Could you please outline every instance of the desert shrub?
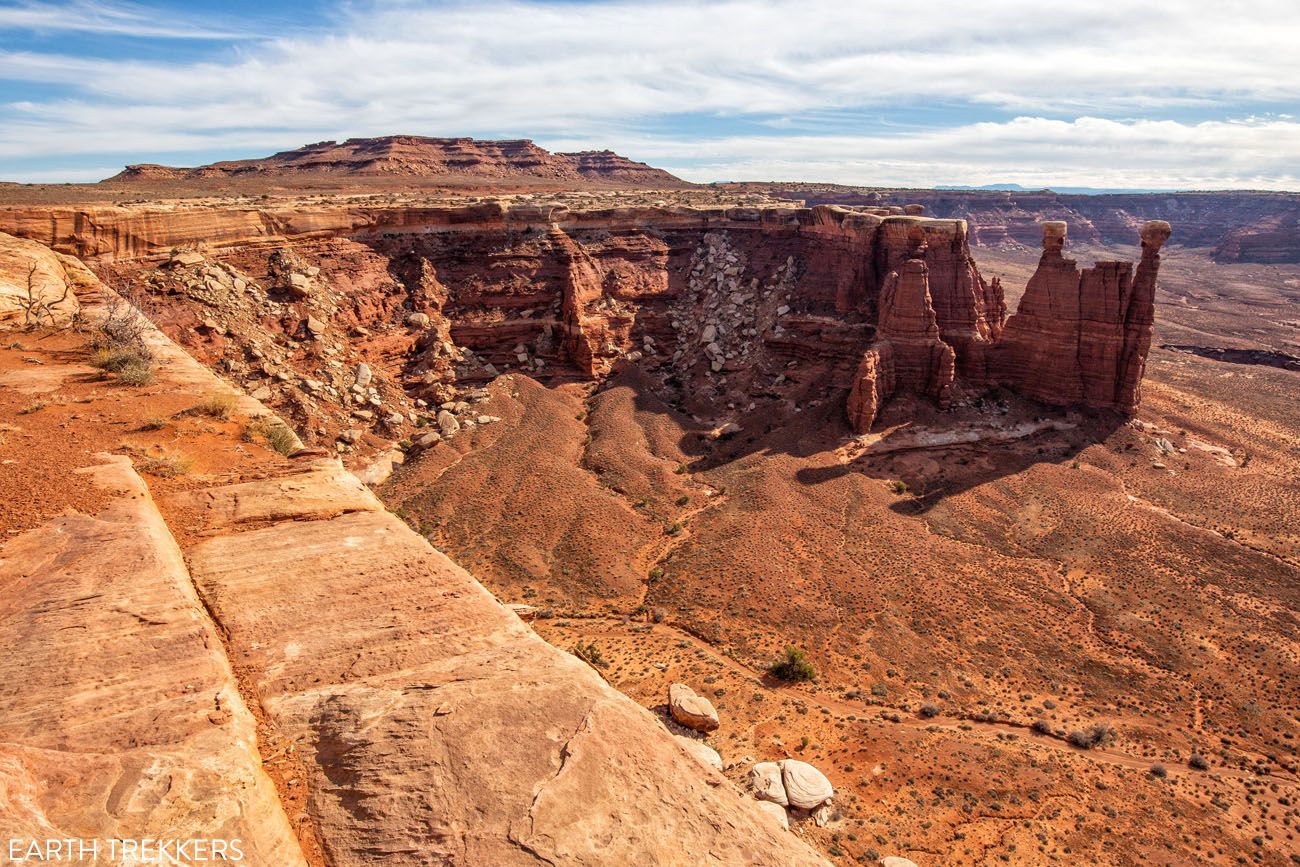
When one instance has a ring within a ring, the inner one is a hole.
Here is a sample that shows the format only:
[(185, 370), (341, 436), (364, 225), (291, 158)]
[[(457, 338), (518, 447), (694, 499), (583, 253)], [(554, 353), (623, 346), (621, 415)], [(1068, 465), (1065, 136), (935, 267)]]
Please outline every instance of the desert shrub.
[(1193, 753), (1188, 760), (1188, 764), (1192, 769), (1203, 771), (1208, 769), (1209, 765), (1205, 757), (1198, 753)]
[(1150, 766), (1149, 773), (1153, 776), (1162, 779), (1168, 777), (1168, 770), (1163, 764), (1157, 763)]
[(782, 657), (775, 662), (768, 668), (768, 672), (778, 679), (792, 682), (813, 680), (816, 675), (815, 669), (807, 659), (804, 651), (793, 646), (786, 646)]
[(154, 415), (146, 419), (141, 425), (139, 431), (155, 431), (160, 430), (166, 427), (168, 423), (168, 419), (164, 416), (158, 415)]
[(1076, 730), (1071, 732), (1067, 739), (1072, 745), (1081, 749), (1090, 749), (1103, 744), (1111, 738), (1113, 730), (1108, 724), (1098, 723), (1085, 730)]
[(274, 451), (287, 456), (297, 449), (298, 445), (296, 437), (290, 428), (277, 418), (269, 416), (260, 416), (255, 418), (246, 426), (244, 434), (245, 438), (251, 441), (261, 438)]
[(184, 456), (164, 453), (160, 455), (143, 457), (135, 461), (135, 467), (138, 471), (163, 478), (171, 478), (188, 474), (192, 467), (192, 460)]
[(127, 385), (138, 386), (150, 383), (153, 379), (152, 355), (143, 347), (123, 346), (119, 347), (103, 346), (94, 351), (89, 363), (93, 366), (113, 375), (116, 380)]
[(649, 571), (648, 577), (650, 581), (656, 581), (661, 579), (664, 574), (664, 568), (656, 566)]
[(67, 299), (71, 289), (66, 284), (61, 297), (52, 301), (45, 300), (36, 293), (35, 278), (38, 267), (34, 262), (29, 268), (26, 278), (26, 296), (18, 296), (17, 302), (24, 315), (24, 328), (36, 328), (42, 324), (42, 320), (46, 320), (49, 326), (54, 326), (56, 319), (56, 307)]
[(132, 348), (148, 354), (143, 338), (146, 326), (144, 318), (128, 304), (116, 298), (109, 301), (105, 309), (105, 315), (97, 324), (92, 335), (91, 348), (97, 350), (107, 348)]
[(902, 495), (908, 493), (909, 487), (905, 481), (901, 480), (896, 480), (891, 483), (891, 489), (895, 494)]
[(594, 641), (584, 644), (580, 639), (571, 650), (573, 654), (588, 664), (595, 668), (607, 667), (609, 663), (605, 659)]
[(681, 495), (676, 501), (676, 505), (680, 506), (684, 506), (688, 505), (690, 501), (690, 497), (687, 495)]
[(666, 526), (664, 533), (670, 536), (675, 536), (681, 533), (683, 529), (683, 526), (681, 522), (674, 522), (673, 524)]
[(935, 703), (924, 703), (919, 710), (919, 714), (922, 718), (929, 719), (939, 715), (940, 709)]
[(1051, 725), (1047, 720), (1039, 719), (1032, 724), (1031, 729), (1038, 734), (1047, 735), (1051, 735), (1053, 732)]
[(236, 405), (236, 396), (230, 392), (218, 392), (210, 392), (196, 405), (190, 410), (193, 413), (223, 420), (229, 419)]
[(133, 308), (114, 298), (107, 306), (105, 315), (93, 329), (90, 346), (93, 351), (89, 364), (113, 375), (117, 381), (134, 386), (145, 385), (153, 381), (154, 361), (153, 355), (143, 340), (145, 321)]

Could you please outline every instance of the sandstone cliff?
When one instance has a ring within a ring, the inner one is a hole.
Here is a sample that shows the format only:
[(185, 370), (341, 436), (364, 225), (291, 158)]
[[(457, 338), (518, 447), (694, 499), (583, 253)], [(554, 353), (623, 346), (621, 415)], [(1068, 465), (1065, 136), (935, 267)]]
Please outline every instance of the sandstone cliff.
[[(225, 421), (194, 416), (187, 407), (231, 388), (146, 324), (144, 334), (155, 359), (155, 382), (126, 394), (74, 359), (88, 353), (76, 331), (53, 331), (29, 354), (41, 363), (3, 369), (0, 398), (19, 423), (3, 429), (9, 445), (25, 449), (29, 485), (66, 497), (62, 516), (7, 514), (0, 568), (0, 676), (0, 838), (238, 838), (247, 864), (693, 864), (702, 854), (719, 863), (825, 864), (817, 854), (684, 748), (656, 717), (607, 685), (590, 666), (546, 643), (471, 577), (396, 518), (338, 462), (305, 449), (289, 460), (241, 438), (237, 431), (267, 409), (242, 396)], [(195, 450), (192, 474), (160, 474), (145, 457), (178, 445)], [(23, 274), (29, 245), (0, 234), (0, 247)], [(93, 284), (80, 287), (91, 322), (104, 313), (97, 298), (113, 294)], [(163, 411), (168, 430), (155, 441), (139, 420)], [(35, 395), (52, 404), (31, 418), (12, 411)], [(93, 402), (97, 421), (73, 424)]]
[[(106, 271), (181, 305), (173, 333), (203, 358), (217, 359), (250, 390), (284, 393), (280, 382), (301, 377), (311, 393), (285, 392), (294, 420), (330, 439), (350, 430), (348, 364), (369, 363), (400, 390), (383, 416), (392, 435), (419, 421), (412, 399), (442, 404), (456, 384), (472, 385), (514, 368), (542, 378), (567, 373), (601, 379), (626, 360), (655, 374), (660, 398), (698, 416), (720, 417), (742, 400), (751, 412), (784, 412), (842, 389), (854, 430), (864, 431), (891, 393), (901, 389), (946, 405), (953, 395), (1002, 384), (1051, 403), (1132, 410), (1149, 339), (1156, 258), (1145, 258), (1136, 283), (1129, 265), (1105, 262), (1080, 274), (1058, 251), (1045, 257), (1009, 333), (1000, 282), (984, 280), (973, 258), (965, 221), (922, 217), (903, 208), (589, 207), (492, 201), (446, 207), (98, 208), (0, 211), (0, 226), (95, 260)], [(311, 365), (292, 374), (267, 359), (257, 337), (274, 319), (294, 338), (297, 363)], [(286, 287), (276, 258), (288, 251), (301, 260), (300, 287)], [(154, 263), (176, 247), (202, 246), (194, 264)], [(243, 347), (233, 358), (225, 346), (232, 341)]]

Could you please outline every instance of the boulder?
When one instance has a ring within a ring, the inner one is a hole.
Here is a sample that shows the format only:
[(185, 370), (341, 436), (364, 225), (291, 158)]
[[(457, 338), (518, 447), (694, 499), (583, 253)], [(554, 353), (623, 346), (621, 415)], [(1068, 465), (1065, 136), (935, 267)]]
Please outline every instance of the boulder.
[(423, 435), (416, 440), (414, 444), (418, 449), (427, 449), (437, 444), (442, 438), (440, 434), (436, 432), (430, 432)]
[(673, 719), (682, 725), (697, 731), (708, 732), (716, 730), (719, 726), (719, 718), (711, 702), (707, 699), (697, 694), (689, 686), (678, 683), (669, 687), (669, 707)]
[(785, 789), (781, 767), (776, 762), (762, 762), (753, 766), (750, 771), (750, 784), (759, 800), (773, 803), (783, 808), (790, 803)]
[(834, 792), (833, 787), (825, 775), (808, 763), (797, 760), (786, 759), (780, 762), (782, 780), (790, 806), (808, 810), (813, 810), (833, 797)]
[(778, 804), (768, 801), (760, 801), (758, 804), (759, 811), (773, 817), (781, 826), (784, 830), (789, 830), (789, 818), (786, 809)]
[(420, 329), (428, 328), (430, 324), (430, 318), (426, 313), (416, 312), (408, 315), (405, 319), (405, 324), (410, 327)]
[(300, 298), (304, 298), (308, 296), (311, 288), (309, 280), (304, 274), (296, 273), (289, 273), (286, 283), (286, 288), (289, 293), (295, 297)]
[(177, 266), (190, 266), (202, 264), (205, 260), (202, 254), (195, 250), (173, 251), (168, 263)]
[(354, 373), (354, 382), (356, 387), (364, 389), (370, 384), (373, 376), (372, 370), (368, 364), (362, 362), (357, 364)]
[(437, 418), (437, 422), (441, 433), (443, 437), (449, 437), (454, 435), (460, 431), (461, 427), (459, 422), (452, 413), (444, 409), (439, 411)]

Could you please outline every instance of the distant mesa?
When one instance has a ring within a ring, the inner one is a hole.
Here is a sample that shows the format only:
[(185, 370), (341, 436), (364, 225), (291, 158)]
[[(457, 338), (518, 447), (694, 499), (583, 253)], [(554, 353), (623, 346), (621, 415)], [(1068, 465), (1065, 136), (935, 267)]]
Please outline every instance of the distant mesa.
[(564, 182), (602, 182), (645, 187), (683, 187), (689, 184), (667, 172), (607, 150), (553, 154), (529, 140), (479, 140), (471, 138), (438, 138), (408, 135), (396, 135), (376, 138), (353, 138), (343, 142), (323, 141), (263, 158), (220, 162), (196, 167), (175, 167), (153, 164), (132, 165), (103, 183), (110, 184), (205, 181), (209, 180), (339, 178), (428, 179), (456, 178), (501, 181), (531, 179)]

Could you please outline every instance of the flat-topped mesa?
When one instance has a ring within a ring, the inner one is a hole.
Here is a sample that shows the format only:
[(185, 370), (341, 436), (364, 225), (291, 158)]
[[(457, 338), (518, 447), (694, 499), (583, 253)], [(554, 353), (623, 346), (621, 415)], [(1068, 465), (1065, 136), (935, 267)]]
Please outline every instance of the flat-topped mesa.
[(1171, 232), (1168, 222), (1148, 221), (1141, 229), (1143, 255), (1135, 275), (1131, 262), (1102, 261), (1080, 272), (1076, 262), (1062, 256), (1067, 231), (1065, 222), (1053, 221), (1043, 224), (1043, 254), (1015, 314), (1007, 320), (1004, 334), (990, 355), (988, 384), (1009, 386), (1026, 395), (1057, 405), (1078, 405), (1132, 412), (1140, 403), (1140, 384), (1153, 332), (1155, 287), (1160, 258), (1158, 251)]

